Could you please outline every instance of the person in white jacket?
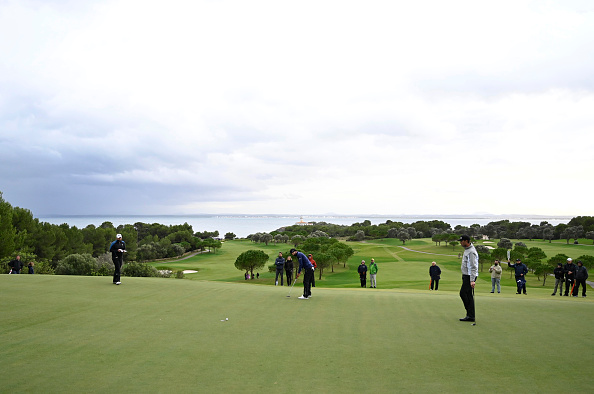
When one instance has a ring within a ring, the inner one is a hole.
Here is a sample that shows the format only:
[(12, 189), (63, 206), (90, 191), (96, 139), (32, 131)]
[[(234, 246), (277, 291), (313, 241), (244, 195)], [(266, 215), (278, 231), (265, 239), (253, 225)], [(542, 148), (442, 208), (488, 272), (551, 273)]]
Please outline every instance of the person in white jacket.
[(478, 273), (478, 263), (479, 259), (478, 254), (475, 248), (472, 244), (468, 235), (462, 235), (459, 240), (460, 244), (465, 248), (462, 258), (461, 270), (462, 272), (462, 285), (460, 291), (460, 295), (467, 313), (465, 317), (460, 319), (460, 321), (466, 321), (475, 322), (474, 290)]

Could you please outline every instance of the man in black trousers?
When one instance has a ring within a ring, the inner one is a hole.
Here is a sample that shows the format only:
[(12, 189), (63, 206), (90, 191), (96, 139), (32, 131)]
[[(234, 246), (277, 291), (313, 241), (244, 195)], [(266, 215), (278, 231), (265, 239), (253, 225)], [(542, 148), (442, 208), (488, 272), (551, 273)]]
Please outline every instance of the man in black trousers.
[(314, 275), (314, 268), (309, 260), (306, 255), (301, 252), (298, 252), (295, 248), (290, 250), (291, 255), (297, 257), (299, 263), (299, 267), (296, 279), (298, 278), (302, 270), (304, 270), (304, 278), (303, 282), (304, 286), (304, 290), (303, 295), (297, 298), (308, 300), (311, 296), (311, 286)]
[(459, 240), (460, 244), (465, 249), (462, 258), (461, 270), (462, 272), (462, 285), (460, 291), (460, 298), (462, 299), (466, 312), (466, 316), (459, 321), (466, 321), (475, 322), (474, 290), (478, 273), (478, 263), (479, 259), (478, 254), (468, 235), (462, 235)]
[(122, 239), (122, 235), (117, 233), (116, 237), (116, 241), (112, 242), (110, 246), (110, 251), (112, 254), (112, 260), (114, 265), (115, 271), (114, 269), (113, 283), (117, 285), (121, 284), (120, 278), (121, 272), (121, 268), (123, 264), (123, 256), (126, 247), (125, 243)]

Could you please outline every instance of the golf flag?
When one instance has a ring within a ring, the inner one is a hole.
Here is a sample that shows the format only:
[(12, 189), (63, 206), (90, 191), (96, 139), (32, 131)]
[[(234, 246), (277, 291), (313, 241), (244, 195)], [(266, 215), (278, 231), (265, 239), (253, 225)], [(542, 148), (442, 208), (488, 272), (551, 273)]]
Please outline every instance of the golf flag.
[(509, 248), (507, 251), (507, 256), (508, 262), (510, 259), (511, 250)]

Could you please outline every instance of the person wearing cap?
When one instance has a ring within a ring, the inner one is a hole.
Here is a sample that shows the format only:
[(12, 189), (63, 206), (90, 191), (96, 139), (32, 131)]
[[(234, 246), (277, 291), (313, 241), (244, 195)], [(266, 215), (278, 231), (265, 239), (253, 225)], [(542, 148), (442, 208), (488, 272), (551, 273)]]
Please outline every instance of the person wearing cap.
[(291, 249), (290, 254), (298, 259), (299, 265), (298, 272), (295, 279), (297, 279), (301, 273), (302, 269), (304, 272), (304, 278), (303, 282), (304, 286), (304, 291), (302, 296), (298, 297), (300, 299), (309, 299), (311, 296), (311, 285), (312, 279), (314, 275), (314, 267), (304, 253), (300, 252), (295, 249)]
[(278, 278), (280, 274), (281, 283), (281, 286), (283, 286), (283, 273), (285, 262), (282, 252), (279, 252), (278, 256), (275, 261), (276, 271), (275, 282), (275, 286), (279, 285), (278, 284)]
[(362, 260), (361, 263), (358, 268), (358, 272), (360, 277), (361, 287), (366, 287), (366, 279), (367, 267), (365, 264), (365, 260)]
[(372, 257), (371, 262), (369, 267), (370, 277), (370, 281), (371, 285), (370, 288), (376, 288), (377, 284), (376, 278), (378, 270), (377, 264), (376, 264), (374, 259)]
[(573, 287), (575, 280), (575, 273), (577, 268), (575, 264), (573, 264), (573, 262), (572, 258), (568, 258), (566, 263), (564, 267), (565, 279), (565, 291), (564, 296), (568, 296), (571, 290), (572, 293), (573, 291)]
[(430, 290), (433, 290), (438, 291), (439, 282), (441, 273), (441, 269), (440, 268), (436, 263), (437, 262), (433, 261), (432, 264), (429, 269), (430, 281)]
[(121, 274), (121, 268), (123, 264), (123, 257), (126, 247), (125, 243), (122, 239), (122, 234), (116, 234), (116, 240), (111, 243), (109, 251), (112, 253), (112, 259), (114, 266), (114, 270), (113, 283), (117, 285), (121, 284), (120, 276)]
[(496, 259), (493, 264), (489, 269), (490, 274), (491, 272), (492, 288), (491, 293), (494, 293), (495, 289), (496, 286), (497, 288), (497, 292), (500, 293), (501, 291), (500, 281), (502, 274), (502, 269), (500, 265), (500, 261)]
[(466, 312), (466, 316), (459, 321), (466, 321), (475, 322), (474, 290), (478, 273), (479, 257), (477, 252), (468, 235), (462, 235), (459, 239), (460, 244), (464, 249), (461, 266), (462, 276), (462, 285), (460, 291), (460, 298), (462, 299)]
[(573, 297), (577, 297), (579, 290), (580, 284), (582, 287), (582, 297), (585, 298), (586, 296), (586, 279), (588, 279), (588, 273), (586, 267), (583, 266), (583, 262), (581, 260), (577, 260), (577, 265), (575, 277), (575, 285), (573, 291)]
[[(308, 258), (310, 262), (314, 268), (314, 270), (317, 269), (317, 265), (314, 259), (312, 254), (310, 254), (309, 253)], [(315, 274), (312, 278), (312, 281), (311, 286), (314, 287), (315, 287)]]
[(520, 259), (516, 259), (516, 262), (513, 264), (508, 261), (508, 266), (515, 269), (515, 278), (517, 285), (517, 294), (522, 294), (527, 295), (526, 288), (526, 275), (528, 272), (527, 266), (522, 263)]
[(559, 287), (559, 295), (562, 296), (563, 294), (564, 272), (563, 265), (562, 263), (558, 263), (556, 268), (554, 270), (555, 281), (554, 292), (550, 295), (555, 296), (557, 291), (557, 287)]

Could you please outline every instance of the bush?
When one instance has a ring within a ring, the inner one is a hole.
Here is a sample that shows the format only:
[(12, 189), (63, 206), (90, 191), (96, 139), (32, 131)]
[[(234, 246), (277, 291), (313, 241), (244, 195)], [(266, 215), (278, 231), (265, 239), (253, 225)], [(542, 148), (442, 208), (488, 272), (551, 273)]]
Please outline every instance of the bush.
[(34, 268), (34, 274), (50, 275), (54, 275), (55, 271), (53, 267), (47, 262), (46, 261), (42, 261), (42, 262), (35, 263)]
[(131, 262), (123, 266), (122, 271), (122, 275), (130, 277), (156, 277), (160, 276), (156, 268), (146, 263)]
[(84, 254), (72, 254), (66, 257), (59, 262), (55, 270), (56, 274), (61, 275), (80, 275), (84, 276), (93, 275), (96, 273), (97, 262), (90, 254), (86, 253)]
[(181, 271), (176, 271), (176, 278), (178, 279), (182, 279), (184, 278), (184, 274), (183, 270), (179, 270)]

